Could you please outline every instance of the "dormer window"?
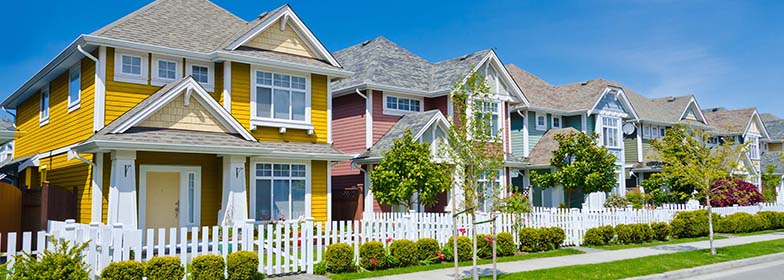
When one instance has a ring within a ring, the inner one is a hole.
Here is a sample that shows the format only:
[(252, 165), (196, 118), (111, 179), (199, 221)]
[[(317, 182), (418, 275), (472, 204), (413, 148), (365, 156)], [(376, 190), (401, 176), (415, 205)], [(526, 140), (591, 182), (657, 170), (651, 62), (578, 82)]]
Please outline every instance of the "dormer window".
[(122, 82), (142, 84), (147, 84), (148, 80), (148, 54), (139, 52), (118, 49), (115, 51), (114, 62), (114, 80)]
[(545, 115), (541, 115), (538, 113), (536, 113), (536, 122), (535, 124), (536, 130), (545, 131), (547, 126), (546, 123), (546, 119)]
[(561, 128), (562, 126), (561, 121), (561, 117), (559, 116), (553, 116), (552, 119), (552, 127), (555, 128)]

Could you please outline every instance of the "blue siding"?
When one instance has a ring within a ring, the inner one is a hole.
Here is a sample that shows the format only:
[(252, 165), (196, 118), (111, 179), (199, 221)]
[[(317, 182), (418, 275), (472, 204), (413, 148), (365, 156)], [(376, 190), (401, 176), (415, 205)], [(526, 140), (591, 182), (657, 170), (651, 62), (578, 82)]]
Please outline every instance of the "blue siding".
[(583, 130), (582, 129), (582, 120), (581, 116), (577, 115), (579, 116), (566, 116), (562, 117), (563, 121), (564, 127), (571, 127), (576, 129), (579, 131)]
[(522, 157), (524, 154), (524, 134), (523, 130), (524, 124), (525, 119), (517, 113), (511, 113), (510, 118), (511, 125), (510, 129), (511, 149), (513, 155), (517, 157)]
[[(535, 112), (529, 112), (528, 114), (529, 118), (528, 122), (529, 132), (529, 151), (533, 149), (533, 148), (538, 142), (546, 131), (541, 131), (536, 129), (536, 116)], [(550, 121), (546, 119), (547, 129), (550, 125)]]

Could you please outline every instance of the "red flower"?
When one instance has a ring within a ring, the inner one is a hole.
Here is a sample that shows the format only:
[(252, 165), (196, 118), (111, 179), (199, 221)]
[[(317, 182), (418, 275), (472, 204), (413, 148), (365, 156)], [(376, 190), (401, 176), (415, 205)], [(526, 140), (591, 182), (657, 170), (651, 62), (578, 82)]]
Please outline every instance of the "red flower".
[(443, 253), (439, 253), (438, 256), (438, 257), (440, 260), (444, 260), (445, 257)]
[(393, 239), (390, 237), (389, 236), (386, 240), (386, 243), (388, 243), (392, 242)]
[(377, 260), (375, 259), (371, 259), (371, 263), (372, 265), (376, 265), (377, 264)]
[(466, 233), (466, 229), (464, 228), (460, 228), (458, 229), (461, 234), (465, 234)]
[(487, 236), (485, 239), (488, 243), (492, 243), (493, 242), (493, 238), (491, 236)]

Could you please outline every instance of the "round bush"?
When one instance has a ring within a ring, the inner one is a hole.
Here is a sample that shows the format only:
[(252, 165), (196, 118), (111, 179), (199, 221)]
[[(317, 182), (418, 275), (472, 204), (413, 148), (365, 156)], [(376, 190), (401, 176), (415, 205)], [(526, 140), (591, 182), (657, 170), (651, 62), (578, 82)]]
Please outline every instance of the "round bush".
[(496, 240), (497, 252), (498, 256), (510, 256), (514, 255), (517, 249), (514, 243), (513, 236), (511, 233), (505, 232), (501, 232), (496, 235)]
[(353, 248), (346, 244), (340, 243), (336, 243), (328, 246), (325, 255), (325, 261), (326, 267), (328, 272), (333, 273), (353, 272), (355, 270), (354, 261)]
[[(709, 232), (708, 227), (708, 216), (706, 210), (698, 210), (694, 211), (686, 211), (678, 212), (670, 224), (671, 228), (671, 233), (674, 238), (683, 238), (702, 237), (707, 236)], [(715, 214), (713, 215), (714, 221), (714, 225), (719, 225), (719, 215)]]
[(137, 261), (129, 260), (128, 261), (114, 262), (111, 263), (106, 267), (102, 270), (100, 277), (103, 280), (139, 280), (143, 279), (145, 267), (143, 263)]
[(492, 258), (492, 236), (488, 234), (477, 234), (476, 239), (477, 237), (477, 257), (484, 259), (488, 259)]
[(735, 179), (737, 180), (725, 180), (717, 181), (711, 188), (712, 195), (711, 206), (718, 207), (726, 207), (736, 205), (743, 206), (747, 206), (759, 203), (764, 202), (764, 198), (756, 186), (746, 181)]
[(440, 249), (438, 242), (434, 239), (430, 238), (422, 238), (416, 241), (417, 255), (417, 260), (421, 261), (425, 261), (432, 260), (436, 261), (439, 259), (438, 256)]
[(587, 230), (583, 238), (583, 243), (587, 245), (596, 246), (600, 246), (607, 245), (607, 243), (604, 239), (600, 228), (592, 228)]
[(263, 275), (258, 273), (259, 259), (258, 254), (248, 251), (237, 251), (227, 255), (226, 259), (227, 277), (228, 280), (250, 280), (263, 279)]
[(650, 242), (654, 240), (654, 236), (655, 234), (649, 224), (636, 224), (634, 225), (635, 229), (635, 233), (637, 233), (639, 237), (638, 236), (639, 240), (638, 242)]
[[(457, 240), (458, 250), (458, 260), (464, 261), (467, 260), (472, 259), (473, 255), (473, 246), (472, 241), (469, 237), (463, 236), (458, 236)], [(447, 250), (451, 256), (453, 254), (453, 244), (454, 240), (453, 237), (450, 237), (445, 245), (446, 252)]]
[(560, 248), (566, 237), (565, 233), (562, 228), (556, 227), (550, 227), (548, 228), (542, 228), (543, 233), (540, 234), (542, 243), (545, 244), (546, 250), (552, 250)]
[(192, 269), (191, 275), (193, 280), (205, 280), (222, 279), (224, 276), (225, 265), (223, 257), (216, 255), (204, 255), (193, 258), (191, 267)]
[(635, 232), (636, 227), (632, 225), (619, 224), (615, 226), (615, 231), (618, 237), (618, 241), (623, 244), (629, 244), (640, 243), (638, 233)]
[(667, 241), (669, 236), (671, 232), (671, 228), (670, 225), (664, 222), (656, 222), (651, 224), (651, 229), (653, 230), (654, 236), (653, 236), (655, 240), (662, 241)]
[(401, 240), (396, 240), (391, 243), (389, 248), (390, 254), (398, 260), (401, 266), (408, 266), (417, 264), (417, 249), (416, 244), (412, 241), (403, 239)]
[(185, 274), (185, 269), (181, 264), (179, 258), (174, 256), (156, 256), (147, 261), (145, 272), (148, 280), (182, 279)]
[(520, 250), (526, 252), (536, 252), (541, 250), (540, 241), (540, 231), (536, 229), (532, 228), (522, 228), (518, 233), (519, 240), (520, 246)]
[(386, 260), (386, 251), (384, 247), (383, 243), (376, 241), (371, 241), (362, 244), (359, 248), (360, 266), (368, 270), (384, 269), (387, 265)]

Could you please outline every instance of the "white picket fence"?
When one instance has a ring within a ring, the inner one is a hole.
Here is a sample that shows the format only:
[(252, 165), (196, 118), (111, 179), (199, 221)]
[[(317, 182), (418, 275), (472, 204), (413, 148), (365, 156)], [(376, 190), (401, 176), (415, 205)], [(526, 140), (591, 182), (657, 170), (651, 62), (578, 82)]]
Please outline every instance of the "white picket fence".
[[(11, 268), (20, 252), (36, 254), (51, 246), (50, 237), (79, 242), (89, 242), (85, 252), (85, 258), (91, 269), (90, 274), (93, 279), (110, 263), (129, 259), (144, 261), (156, 256), (177, 256), (185, 266), (196, 256), (207, 254), (225, 256), (234, 251), (250, 251), (258, 253), (260, 261), (258, 271), (268, 275), (282, 275), (294, 273), (312, 273), (314, 264), (322, 260), (324, 250), (329, 244), (344, 243), (351, 245), (358, 260), (359, 247), (363, 242), (378, 241), (387, 244), (393, 240), (404, 239), (435, 238), (443, 247), (455, 230), (461, 235), (471, 236), (473, 220), (467, 215), (458, 216), (456, 230), (451, 215), (447, 213), (369, 213), (362, 220), (350, 221), (315, 222), (311, 219), (291, 222), (257, 225), (251, 220), (239, 227), (202, 227), (135, 230), (125, 229), (120, 225), (78, 224), (71, 220), (64, 222), (50, 221), (48, 232), (25, 232), (20, 235), (12, 233), (0, 237), (0, 244), (7, 244), (8, 251), (0, 253), (0, 257), (6, 260), (7, 268)], [(516, 217), (508, 214), (497, 214), (495, 222), (490, 224), (490, 214), (477, 214), (477, 234), (487, 234), (491, 232), (491, 226), (495, 224), (496, 232), (516, 232), (515, 220), (520, 219), (524, 227), (561, 227), (567, 235), (563, 246), (579, 246), (586, 231), (591, 228), (608, 225), (662, 222), (670, 222), (677, 212), (687, 210), (684, 206), (673, 205), (654, 209), (613, 209), (591, 210), (548, 208), (535, 208), (533, 212)], [(753, 206), (713, 208), (717, 214), (727, 215), (740, 212), (751, 213), (762, 211), (773, 211), (784, 212), (784, 204), (761, 204)], [(21, 242), (21, 250), (17, 251), (17, 242)], [(513, 234), (515, 243), (518, 243), (517, 235)]]

